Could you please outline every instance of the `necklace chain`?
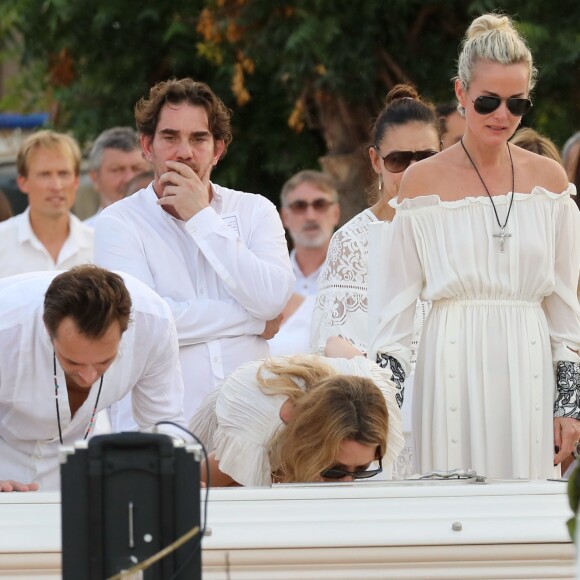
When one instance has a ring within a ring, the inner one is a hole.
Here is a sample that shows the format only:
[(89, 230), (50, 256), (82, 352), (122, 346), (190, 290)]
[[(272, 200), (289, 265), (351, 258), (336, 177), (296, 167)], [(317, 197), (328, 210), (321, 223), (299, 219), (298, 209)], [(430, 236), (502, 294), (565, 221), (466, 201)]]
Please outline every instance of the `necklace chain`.
[[(60, 414), (58, 392), (59, 387), (57, 379), (56, 358), (55, 352), (53, 350), (53, 369), (54, 375), (55, 397), (56, 410), (59, 438), (61, 445), (63, 444), (62, 431), (60, 418)], [(104, 375), (102, 375), (100, 381), (97, 397), (92, 412), (83, 440), (86, 440), (94, 424), (95, 417), (100, 397), (103, 384)]]
[(501, 239), (500, 243), (503, 251), (503, 243), (504, 237), (510, 236), (510, 234), (505, 234), (504, 230), (507, 224), (514, 199), (515, 191), (515, 173), (511, 151), (508, 143), (506, 143), (510, 160), (512, 175), (512, 193), (506, 218), (504, 224), (501, 224), (495, 204), (491, 195), (475, 163), (466, 148), (463, 142), (463, 139), (459, 140), (466, 155), (477, 174), (491, 202), (497, 222), (501, 232)]

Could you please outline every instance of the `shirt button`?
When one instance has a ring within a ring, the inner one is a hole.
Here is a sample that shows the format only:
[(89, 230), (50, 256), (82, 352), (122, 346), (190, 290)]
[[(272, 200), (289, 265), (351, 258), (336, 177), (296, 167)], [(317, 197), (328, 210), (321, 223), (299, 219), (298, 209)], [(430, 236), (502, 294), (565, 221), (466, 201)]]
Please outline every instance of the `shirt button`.
[(456, 339), (455, 338), (451, 338), (450, 341), (451, 344), (455, 344), (456, 343)]
[(534, 345), (536, 344), (536, 339), (534, 338), (532, 339), (531, 340), (531, 344)]
[(456, 442), (457, 444), (457, 438), (453, 437), (451, 440), (451, 442), (455, 444)]
[(536, 405), (535, 408), (536, 411), (539, 411), (540, 409), (540, 405)]
[(449, 378), (455, 378), (455, 374), (454, 372), (450, 372), (449, 374)]
[(537, 373), (534, 373), (533, 377), (537, 379), (539, 377), (539, 373), (535, 372)]
[(450, 407), (450, 411), (455, 412), (456, 412), (457, 408), (454, 404), (453, 406)]
[(540, 443), (540, 439), (538, 436), (536, 439), (536, 443), (539, 444)]

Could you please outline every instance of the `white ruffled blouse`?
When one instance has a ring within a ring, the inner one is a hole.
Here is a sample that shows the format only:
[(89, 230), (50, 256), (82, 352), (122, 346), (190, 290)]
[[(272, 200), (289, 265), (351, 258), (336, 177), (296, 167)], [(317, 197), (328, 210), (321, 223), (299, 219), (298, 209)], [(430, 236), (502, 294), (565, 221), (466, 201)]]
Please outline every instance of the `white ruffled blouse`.
[[(264, 361), (254, 361), (241, 366), (220, 385), (214, 392), (207, 396), (198, 412), (194, 415), (190, 427), (193, 433), (200, 438), (209, 453), (213, 452), (219, 461), (219, 469), (243, 486), (271, 486), (272, 480), (268, 451), (269, 444), (277, 430), (284, 427), (280, 414), (280, 410), (287, 397), (283, 395), (267, 395), (261, 390), (257, 380), (258, 370)], [(401, 415), (395, 399), (395, 387), (390, 378), (390, 373), (362, 356), (353, 359), (325, 358), (324, 362), (341, 374), (363, 376), (372, 379), (384, 394), (389, 416), (386, 454), (383, 459), (384, 466), (390, 466), (403, 448), (404, 441), (401, 425)], [(286, 357), (275, 357), (281, 361)], [(264, 376), (269, 377), (268, 373), (264, 371)]]

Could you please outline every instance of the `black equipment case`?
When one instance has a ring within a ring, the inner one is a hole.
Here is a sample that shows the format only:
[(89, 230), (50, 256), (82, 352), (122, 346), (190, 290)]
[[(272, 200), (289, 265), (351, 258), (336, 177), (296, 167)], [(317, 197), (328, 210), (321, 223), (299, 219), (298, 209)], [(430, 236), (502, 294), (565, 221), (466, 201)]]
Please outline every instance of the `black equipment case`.
[[(201, 447), (175, 441), (166, 435), (130, 432), (117, 434), (97, 436), (68, 448), (61, 448), (62, 542), (62, 567), (64, 580), (102, 580), (128, 569), (158, 552), (195, 527), (200, 525), (200, 473)], [(201, 578), (201, 538), (199, 533), (178, 549), (141, 573), (145, 580), (188, 580)]]

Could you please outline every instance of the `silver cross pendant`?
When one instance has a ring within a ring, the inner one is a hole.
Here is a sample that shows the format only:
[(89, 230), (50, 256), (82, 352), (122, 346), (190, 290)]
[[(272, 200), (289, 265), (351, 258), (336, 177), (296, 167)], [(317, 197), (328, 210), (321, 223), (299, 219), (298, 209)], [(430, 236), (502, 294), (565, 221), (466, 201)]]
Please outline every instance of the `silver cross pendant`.
[(511, 237), (511, 234), (507, 233), (504, 228), (500, 228), (500, 233), (498, 234), (494, 234), (493, 237), (498, 238), (499, 238), (499, 242), (500, 252), (504, 253), (505, 249), (505, 245), (506, 239), (507, 238)]

